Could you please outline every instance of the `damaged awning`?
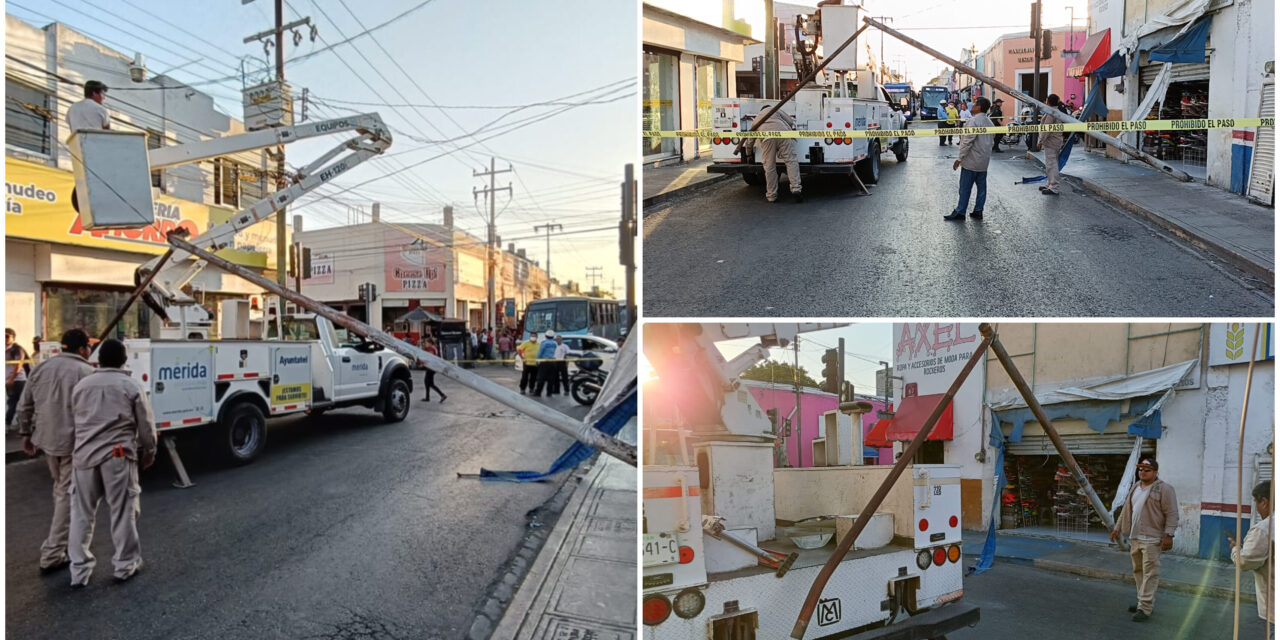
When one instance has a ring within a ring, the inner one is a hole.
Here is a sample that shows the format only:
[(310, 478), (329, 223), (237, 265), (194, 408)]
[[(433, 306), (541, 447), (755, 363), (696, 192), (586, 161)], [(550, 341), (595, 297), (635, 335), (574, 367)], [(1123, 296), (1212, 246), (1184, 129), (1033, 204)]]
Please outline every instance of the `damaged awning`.
[[(892, 419), (879, 421), (868, 434), (863, 443), (868, 446), (881, 447), (891, 446), (893, 441), (912, 441), (923, 426), (939, 401), (945, 398), (945, 393), (905, 397), (901, 400)], [(948, 403), (927, 440), (953, 440), (953, 403)]]
[(1171, 41), (1151, 51), (1148, 57), (1150, 62), (1191, 63), (1201, 64), (1205, 62), (1206, 47), (1211, 17), (1206, 15), (1180, 35)]
[(1111, 53), (1110, 28), (1108, 28), (1090, 35), (1074, 60), (1072, 66), (1068, 68), (1068, 75), (1074, 77), (1084, 76), (1092, 72), (1103, 64), (1107, 60)]
[[(1158, 438), (1161, 432), (1160, 409), (1176, 387), (1193, 371), (1198, 361), (1190, 360), (1181, 363), (1130, 375), (1109, 377), (1087, 384), (1037, 392), (1036, 397), (1050, 420), (1065, 418), (1084, 420), (1094, 432), (1103, 433), (1108, 423), (1127, 417), (1137, 417), (1129, 432), (1151, 438)], [(1019, 443), (1025, 423), (1037, 421), (1016, 390), (1011, 390), (1008, 398), (994, 400), (989, 404), (1000, 422), (1010, 423), (1013, 428), (1008, 440)], [(1130, 400), (1127, 410), (1121, 410), (1123, 400)]]

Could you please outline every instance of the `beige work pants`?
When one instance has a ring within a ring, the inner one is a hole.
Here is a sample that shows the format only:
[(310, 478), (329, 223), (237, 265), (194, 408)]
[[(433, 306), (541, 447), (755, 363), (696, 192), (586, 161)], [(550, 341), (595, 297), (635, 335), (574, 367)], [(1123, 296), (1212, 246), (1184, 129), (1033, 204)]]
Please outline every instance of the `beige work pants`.
[(1139, 610), (1151, 615), (1153, 609), (1154, 597), (1158, 586), (1161, 550), (1159, 541), (1153, 542), (1140, 541), (1131, 539), (1131, 559), (1136, 586)]
[(70, 497), (69, 492), (72, 481), (72, 456), (45, 455), (53, 483), (52, 491), (54, 510), (48, 535), (41, 547), (40, 567), (45, 568), (62, 564), (69, 557), (67, 552), (70, 514)]
[(1047, 179), (1047, 188), (1055, 192), (1059, 191), (1060, 174), (1059, 167), (1059, 157), (1062, 147), (1054, 147), (1045, 145), (1043, 148), (1045, 156), (1045, 164)]
[(140, 510), (140, 491), (137, 462), (124, 457), (112, 457), (95, 467), (87, 469), (75, 469), (73, 473), (70, 532), (68, 549), (71, 561), (71, 584), (87, 584), (95, 565), (95, 559), (90, 550), (98, 506), (104, 497), (108, 507), (114, 551), (113, 562), (114, 575), (118, 578), (127, 578), (142, 564), (136, 523)]
[(795, 140), (769, 138), (762, 141), (762, 154), (761, 161), (765, 172), (766, 184), (766, 199), (771, 202), (776, 200), (778, 193), (778, 179), (776, 163), (781, 162), (785, 163), (791, 194), (801, 193), (801, 183), (798, 166), (798, 160), (796, 156), (794, 147)]

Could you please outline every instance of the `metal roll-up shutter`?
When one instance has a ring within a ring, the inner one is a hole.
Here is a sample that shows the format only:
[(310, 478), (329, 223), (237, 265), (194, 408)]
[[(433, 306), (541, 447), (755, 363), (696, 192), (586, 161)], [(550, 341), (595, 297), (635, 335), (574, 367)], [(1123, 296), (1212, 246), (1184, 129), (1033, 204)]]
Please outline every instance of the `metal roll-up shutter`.
[[(1063, 435), (1062, 439), (1073, 455), (1123, 454), (1127, 455), (1132, 451), (1134, 437), (1124, 433), (1115, 434), (1095, 434)], [(1024, 436), (1020, 443), (1006, 443), (1006, 453), (1010, 455), (1057, 455), (1057, 451), (1048, 436)], [(1155, 441), (1151, 439), (1143, 439), (1143, 453), (1155, 453)]]
[[(1209, 63), (1173, 63), (1171, 70), (1171, 82), (1207, 81), (1210, 77)], [(1147, 86), (1151, 86), (1164, 63), (1148, 64), (1140, 68), (1140, 83)]]
[[(1275, 160), (1275, 127), (1257, 127), (1247, 193), (1248, 197), (1263, 204), (1270, 204), (1273, 200)], [(1275, 117), (1274, 92), (1274, 80), (1263, 85), (1261, 92), (1261, 100), (1260, 117)]]

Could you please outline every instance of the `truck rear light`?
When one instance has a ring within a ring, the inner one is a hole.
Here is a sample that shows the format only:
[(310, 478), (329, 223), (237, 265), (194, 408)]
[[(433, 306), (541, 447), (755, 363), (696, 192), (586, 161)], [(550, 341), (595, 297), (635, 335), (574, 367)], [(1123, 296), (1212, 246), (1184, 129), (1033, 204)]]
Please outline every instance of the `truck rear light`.
[(923, 532), (928, 530), (929, 526), (927, 519), (921, 519), (918, 524), (919, 530)]
[(831, 122), (827, 122), (826, 125), (827, 128), (832, 128), (832, 124)]
[(142, 376), (142, 380), (143, 382), (147, 382), (148, 380), (148, 375), (147, 373), (143, 373)]
[(834, 143), (837, 145), (841, 145), (843, 142), (843, 140), (839, 138), (835, 138)]
[(713, 137), (713, 145), (720, 145), (722, 141), (723, 140), (719, 137)]
[(847, 129), (851, 128), (851, 124), (850, 122), (846, 122), (844, 125), (844, 128)]
[(735, 122), (731, 124), (733, 128), (737, 128), (738, 127), (738, 123)]
[(845, 137), (844, 142), (846, 145), (851, 144), (852, 144), (853, 140), (852, 138), (846, 138)]
[(961, 548), (959, 544), (954, 544), (947, 549), (947, 556), (949, 561), (953, 563), (959, 561), (961, 554)]
[(679, 564), (689, 564), (694, 560), (695, 556), (694, 550), (690, 547), (686, 546), (681, 546), (679, 549)]
[(690, 619), (699, 615), (703, 610), (705, 606), (705, 598), (701, 591), (695, 588), (687, 588), (679, 593), (676, 597), (673, 604), (673, 610), (677, 617), (684, 619)]
[(943, 547), (938, 547), (933, 550), (933, 561), (935, 565), (940, 566), (946, 562), (947, 558), (947, 550)]
[(917, 555), (917, 565), (921, 570), (925, 570), (930, 566), (932, 559), (932, 553), (927, 549), (919, 551)]
[(739, 138), (735, 137), (734, 137), (730, 139), (730, 143), (736, 146), (739, 142)]
[(957, 516), (952, 515), (949, 519), (949, 525), (950, 527), (955, 528), (958, 524), (958, 520)]
[(648, 626), (655, 626), (667, 620), (670, 615), (672, 610), (670, 602), (665, 595), (658, 594), (654, 594), (645, 597), (642, 604), (643, 616), (643, 623)]
[(824, 138), (824, 142), (826, 145), (830, 145), (834, 143), (834, 140), (831, 138)]

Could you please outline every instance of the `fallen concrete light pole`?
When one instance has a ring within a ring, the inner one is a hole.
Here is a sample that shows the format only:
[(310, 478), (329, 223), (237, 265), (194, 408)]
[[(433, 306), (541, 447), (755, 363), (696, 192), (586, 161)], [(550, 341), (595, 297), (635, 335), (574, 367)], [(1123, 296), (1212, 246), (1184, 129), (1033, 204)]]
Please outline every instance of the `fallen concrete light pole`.
[(984, 324), (979, 327), (983, 337), (990, 341), (991, 350), (995, 354), (1029, 408), (1039, 422), (1078, 485), (1084, 490), (1093, 508), (1109, 532), (1115, 528), (1114, 520), (1091, 485), (1068, 448), (1054, 427), (1030, 388), (989, 324)]
[(612, 437), (595, 429), (589, 424), (581, 422), (466, 370), (446, 360), (410, 345), (332, 308), (308, 298), (260, 275), (200, 248), (172, 232), (167, 238), (171, 246), (185, 251), (227, 272), (242, 278), (342, 326), (414, 361), (421, 361), (440, 374), (475, 390), (574, 438), (585, 445), (604, 452), (632, 466), (637, 466), (637, 450), (635, 446)]
[(994, 334), (988, 324), (980, 324), (983, 339), (912, 440), (901, 454), (894, 466), (855, 520), (851, 529), (839, 543), (813, 582), (791, 634), (792, 639), (802, 639), (825, 586), (841, 561), (850, 550), (855, 541), (896, 482), (934, 428), (946, 408), (976, 365), (982, 358), (993, 339)]
[[(864, 18), (864, 22), (881, 30), (937, 58), (959, 70), (999, 89), (1025, 102), (1031, 103), (1046, 111), (1055, 111), (1054, 117), (1069, 123), (1081, 123), (1070, 114), (1062, 113), (1058, 110), (1030, 96), (986, 75), (923, 44), (870, 18)], [(1084, 134), (1122, 151), (1183, 182), (1191, 181), (1191, 177), (1186, 173), (1124, 142), (1118, 138), (1096, 131), (1085, 131)]]

